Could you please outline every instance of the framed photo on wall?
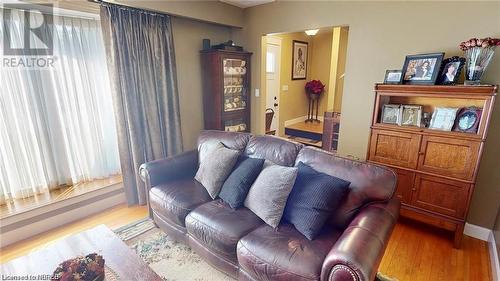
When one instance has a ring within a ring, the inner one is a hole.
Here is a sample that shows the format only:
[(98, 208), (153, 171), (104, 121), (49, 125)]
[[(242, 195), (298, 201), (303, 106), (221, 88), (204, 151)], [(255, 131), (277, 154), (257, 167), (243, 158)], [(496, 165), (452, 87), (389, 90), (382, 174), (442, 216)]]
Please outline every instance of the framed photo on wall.
[(437, 79), (438, 75), (440, 71), (441, 63), (444, 57), (444, 53), (431, 53), (433, 54), (411, 55), (406, 56), (405, 62), (402, 70), (404, 74), (403, 79), (404, 84), (421, 84), (434, 85)]
[(292, 61), (292, 75), (291, 80), (299, 80), (306, 79), (307, 73), (308, 43), (301, 41), (293, 40)]

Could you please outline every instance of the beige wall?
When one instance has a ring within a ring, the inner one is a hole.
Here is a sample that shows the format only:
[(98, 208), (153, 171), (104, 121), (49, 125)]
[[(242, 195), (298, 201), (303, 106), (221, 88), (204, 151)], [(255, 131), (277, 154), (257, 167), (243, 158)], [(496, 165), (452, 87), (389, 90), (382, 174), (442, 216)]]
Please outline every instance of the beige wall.
[[(252, 78), (253, 88), (260, 88), (262, 93), (259, 98), (253, 97), (252, 116), (253, 132), (263, 133), (265, 96), (260, 78), (261, 36), (269, 33), (290, 32), (321, 27), (349, 25), (349, 32), (346, 71), (342, 104), (342, 114), (340, 134), (339, 153), (343, 155), (350, 154), (364, 159), (366, 154), (373, 103), (373, 83), (382, 82), (386, 69), (401, 68), (406, 55), (444, 51), (449, 56), (462, 54), (456, 45), (460, 42), (471, 37), (500, 36), (500, 2), (373, 2), (280, 1), (254, 7), (245, 10), (244, 30), (234, 34), (235, 38), (241, 40), (246, 48), (254, 52)], [(499, 203), (500, 161), (498, 149), (500, 141), (500, 107), (493, 114), (489, 138), (486, 144), (477, 186), (468, 218), (468, 222), (492, 229)], [(500, 84), (500, 54), (493, 61), (484, 81)], [(462, 20), (471, 18), (471, 12), (481, 20)], [(423, 14), (426, 20), (420, 20)]]
[[(280, 80), (280, 85), (288, 85), (288, 91), (280, 91), (279, 135), (284, 135), (284, 122), (288, 120), (308, 115), (307, 114), (307, 108), (308, 100), (305, 94), (304, 87), (306, 82), (311, 75), (311, 65), (312, 51), (311, 37), (307, 36), (304, 32), (299, 32), (295, 33), (291, 33), (275, 35), (272, 36), (281, 38), (281, 57)], [(307, 79), (303, 80), (291, 80), (292, 58), (292, 45), (293, 40), (308, 42), (308, 60)]]
[(243, 24), (243, 9), (224, 3), (217, 1), (193, 1), (179, 0), (155, 1), (133, 0), (118, 0), (114, 2), (124, 5), (158, 11), (176, 16), (189, 18), (214, 23), (237, 27), (241, 27)]
[(326, 28), (325, 31), (321, 31), (316, 35), (312, 37), (312, 44), (311, 53), (312, 57), (311, 64), (311, 71), (310, 76), (308, 80), (320, 80), (325, 86), (325, 90), (320, 98), (319, 102), (318, 115), (319, 117), (323, 116), (326, 109), (327, 110), (328, 96), (335, 93), (329, 90), (330, 79), (331, 63), (332, 50), (333, 28)]
[(177, 71), (178, 89), (180, 101), (181, 122), (184, 150), (188, 150), (196, 147), (196, 143), (199, 132), (204, 126), (202, 96), (202, 72), (199, 52), (202, 48), (202, 39), (206, 38), (211, 39), (212, 44), (229, 40), (231, 36), (231, 28), (205, 23), (184, 18), (172, 17), (172, 24)]

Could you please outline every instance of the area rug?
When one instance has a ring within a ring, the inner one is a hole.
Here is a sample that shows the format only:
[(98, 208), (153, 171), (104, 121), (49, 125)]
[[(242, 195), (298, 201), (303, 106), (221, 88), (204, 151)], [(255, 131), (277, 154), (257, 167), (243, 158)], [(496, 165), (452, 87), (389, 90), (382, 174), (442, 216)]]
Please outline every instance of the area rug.
[[(130, 247), (160, 276), (166, 281), (236, 281), (233, 278), (219, 271), (208, 264), (198, 255), (187, 246), (182, 243), (176, 242), (170, 239), (167, 234), (155, 227), (152, 221), (148, 219), (144, 219), (114, 230), (117, 235)], [(398, 281), (397, 279), (388, 277), (382, 274), (378, 273), (377, 280), (382, 281)]]

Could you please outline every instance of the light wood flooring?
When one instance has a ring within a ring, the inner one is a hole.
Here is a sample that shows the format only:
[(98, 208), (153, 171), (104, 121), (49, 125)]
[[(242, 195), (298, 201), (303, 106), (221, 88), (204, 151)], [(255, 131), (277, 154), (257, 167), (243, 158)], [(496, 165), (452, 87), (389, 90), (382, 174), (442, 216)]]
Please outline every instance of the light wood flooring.
[[(487, 242), (464, 236), (462, 249), (454, 249), (453, 246), (451, 233), (402, 219), (397, 225), (392, 235), (379, 269), (384, 274), (395, 277), (402, 281), (432, 281), (436, 280), (457, 281), (463, 280), (478, 281), (492, 281)], [(58, 239), (91, 228), (100, 224), (105, 224), (111, 229), (119, 227), (147, 216), (147, 207), (129, 207), (121, 205), (107, 211), (39, 235), (35, 238), (17, 243), (0, 250), (0, 262), (5, 262), (45, 246)]]

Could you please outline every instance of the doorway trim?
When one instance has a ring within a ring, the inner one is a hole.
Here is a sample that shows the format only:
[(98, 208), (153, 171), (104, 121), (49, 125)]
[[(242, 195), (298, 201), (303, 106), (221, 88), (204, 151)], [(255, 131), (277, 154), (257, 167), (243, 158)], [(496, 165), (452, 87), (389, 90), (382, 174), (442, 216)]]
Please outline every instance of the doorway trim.
[[(267, 100), (268, 96), (267, 87), (267, 74), (266, 70), (267, 62), (267, 49), (268, 45), (273, 45), (278, 46), (279, 50), (279, 57), (275, 59), (277, 62), (275, 71), (275, 75), (277, 84), (278, 98), (278, 103), (281, 103), (281, 62), (282, 42), (281, 38), (270, 35), (266, 35), (265, 38), (266, 39), (265, 44), (265, 49), (262, 53), (264, 64), (263, 68), (265, 77), (264, 82), (264, 95), (263, 99), (264, 103), (264, 115), (267, 107)], [(276, 131), (274, 135), (279, 136), (280, 129), (279, 112), (278, 108), (278, 114), (274, 117), (276, 117)], [(265, 124), (264, 126), (264, 132), (265, 130)]]

